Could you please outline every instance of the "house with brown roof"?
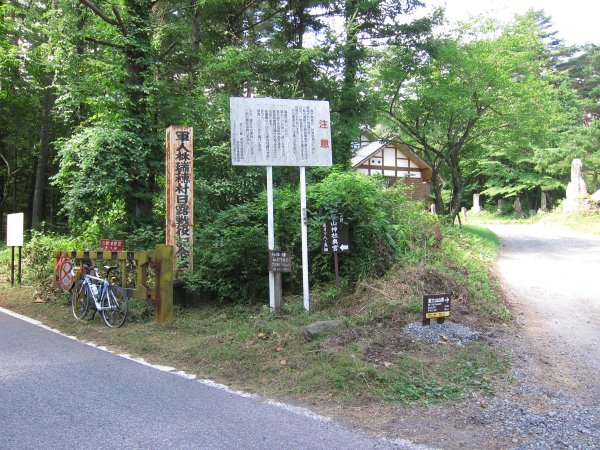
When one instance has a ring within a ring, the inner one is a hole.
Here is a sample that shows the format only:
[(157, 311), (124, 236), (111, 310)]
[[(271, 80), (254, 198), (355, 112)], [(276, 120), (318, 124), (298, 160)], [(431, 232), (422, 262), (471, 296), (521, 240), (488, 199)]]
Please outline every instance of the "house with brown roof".
[(399, 181), (405, 183), (410, 186), (409, 195), (413, 200), (429, 200), (431, 189), (432, 167), (415, 153), (408, 145), (399, 142), (378, 140), (369, 132), (362, 132), (360, 141), (353, 144), (355, 152), (351, 162), (354, 169), (367, 175), (381, 174), (391, 185)]

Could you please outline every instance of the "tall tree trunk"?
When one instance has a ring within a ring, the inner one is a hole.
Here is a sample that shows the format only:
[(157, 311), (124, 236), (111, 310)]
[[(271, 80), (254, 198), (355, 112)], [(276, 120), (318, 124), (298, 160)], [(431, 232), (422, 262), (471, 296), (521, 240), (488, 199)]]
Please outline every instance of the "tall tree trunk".
[(345, 0), (344, 13), (346, 36), (346, 41), (343, 48), (343, 78), (340, 99), (341, 104), (339, 110), (341, 129), (335, 146), (334, 163), (348, 164), (352, 156), (351, 149), (351, 143), (358, 137), (360, 125), (357, 120), (360, 117), (357, 82), (362, 53), (359, 40), (359, 32), (357, 20), (359, 4), (359, 0)]
[(126, 75), (126, 91), (128, 99), (127, 110), (130, 119), (125, 128), (141, 137), (143, 148), (138, 150), (144, 155), (143, 162), (128, 168), (132, 176), (132, 181), (130, 186), (131, 192), (125, 199), (127, 211), (134, 223), (145, 222), (151, 217), (153, 205), (151, 187), (149, 181), (150, 168), (152, 157), (157, 155), (158, 147), (155, 134), (156, 130), (149, 109), (149, 98), (146, 83), (151, 75), (150, 67), (151, 61), (151, 45), (150, 40), (151, 18), (151, 2), (147, 0), (127, 0), (125, 3), (128, 15), (127, 38), (124, 50)]
[(126, 11), (127, 24), (124, 23), (116, 5), (112, 5), (113, 19), (92, 0), (79, 0), (80, 3), (92, 11), (105, 22), (116, 27), (125, 39), (124, 45), (108, 44), (122, 49), (125, 59), (125, 86), (127, 117), (124, 129), (140, 137), (142, 148), (132, 150), (138, 153), (139, 158), (132, 158), (125, 167), (130, 175), (131, 182), (127, 187), (130, 193), (125, 199), (126, 210), (133, 224), (146, 223), (151, 219), (153, 192), (154, 187), (150, 175), (152, 168), (152, 163), (162, 152), (150, 107), (150, 83), (152, 76), (151, 68), (154, 61), (150, 34), (152, 29), (151, 16), (154, 0), (124, 0), (123, 5)]
[(464, 192), (464, 185), (460, 168), (457, 154), (450, 155), (449, 162), (450, 168), (452, 172), (452, 195), (450, 209), (451, 219), (453, 225), (457, 217), (460, 212), (461, 208), (462, 197)]
[(434, 201), (436, 209), (436, 215), (443, 215), (445, 210), (442, 195), (440, 182), (439, 177), (437, 170), (433, 169), (432, 172), (432, 187), (434, 194)]
[(51, 78), (48, 74), (44, 82), (44, 93), (42, 101), (42, 114), (40, 130), (40, 149), (38, 154), (37, 163), (35, 174), (35, 180), (32, 205), (31, 214), (31, 229), (38, 229), (45, 217), (45, 195), (46, 185), (48, 180), (47, 171), (49, 156), (51, 121), (50, 115), (54, 104), (54, 95), (51, 88)]
[(197, 0), (189, 0), (190, 4), (190, 8), (192, 8), (192, 41), (191, 45), (192, 61), (190, 65), (190, 71), (189, 75), (190, 83), (190, 89), (194, 89), (197, 81), (197, 72), (199, 64), (199, 56), (201, 40), (201, 33), (200, 7)]
[(0, 134), (0, 157), (2, 165), (6, 167), (6, 175), (2, 177), (2, 184), (0, 193), (1, 197), (0, 204), (0, 235), (3, 236), (5, 235), (4, 228), (4, 216), (5, 206), (7, 202), (9, 194), (9, 190), (11, 178), (11, 169), (10, 165), (8, 161), (4, 156), (4, 152), (5, 148), (3, 144), (3, 138)]

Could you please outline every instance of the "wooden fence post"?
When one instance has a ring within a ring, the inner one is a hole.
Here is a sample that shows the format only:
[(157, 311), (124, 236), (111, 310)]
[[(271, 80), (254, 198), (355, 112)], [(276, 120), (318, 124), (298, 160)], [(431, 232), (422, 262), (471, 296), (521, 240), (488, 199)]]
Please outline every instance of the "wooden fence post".
[(155, 252), (156, 260), (158, 264), (158, 272), (156, 282), (156, 286), (158, 297), (158, 304), (155, 310), (155, 320), (158, 322), (168, 322), (173, 320), (173, 292), (174, 248), (170, 245), (158, 245)]

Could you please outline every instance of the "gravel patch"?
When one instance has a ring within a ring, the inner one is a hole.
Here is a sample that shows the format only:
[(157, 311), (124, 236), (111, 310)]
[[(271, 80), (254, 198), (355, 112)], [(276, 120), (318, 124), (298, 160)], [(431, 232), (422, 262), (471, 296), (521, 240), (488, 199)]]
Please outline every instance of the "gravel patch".
[(450, 322), (446, 322), (439, 324), (433, 320), (430, 325), (423, 326), (421, 322), (415, 322), (406, 326), (402, 331), (408, 335), (416, 341), (431, 343), (436, 343), (442, 340), (455, 343), (462, 344), (479, 339), (480, 333), (460, 324)]
[(481, 399), (468, 415), (468, 422), (492, 429), (493, 441), (506, 443), (502, 448), (551, 450), (556, 449), (600, 449), (599, 420), (596, 408), (578, 404), (569, 396), (556, 392), (539, 392), (537, 398), (542, 400), (542, 405), (533, 406), (530, 402), (519, 400), (514, 398), (510, 399), (497, 397)]

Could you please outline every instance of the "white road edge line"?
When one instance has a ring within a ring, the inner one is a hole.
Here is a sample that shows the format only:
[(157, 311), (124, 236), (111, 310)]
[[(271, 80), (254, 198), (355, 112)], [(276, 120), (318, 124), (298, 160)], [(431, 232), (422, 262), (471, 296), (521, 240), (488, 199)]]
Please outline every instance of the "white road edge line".
[(129, 360), (136, 363), (191, 380), (195, 381), (207, 386), (224, 391), (231, 394), (246, 398), (254, 399), (262, 402), (285, 410), (295, 414), (303, 416), (322, 422), (331, 422), (333, 418), (320, 415), (306, 408), (299, 407), (283, 403), (270, 399), (264, 400), (254, 394), (232, 389), (225, 385), (208, 379), (202, 379), (198, 378), (193, 374), (189, 374), (172, 367), (149, 363), (142, 358), (136, 358), (126, 354), (117, 353), (110, 350), (103, 346), (100, 346), (92, 342), (81, 340), (75, 336), (67, 335), (56, 329), (50, 327), (37, 320), (14, 312), (4, 308), (0, 307), (0, 311), (6, 314), (44, 329), (60, 335), (67, 338)]
[[(297, 415), (303, 416), (324, 423), (333, 422), (331, 417), (321, 415), (314, 412), (309, 409), (283, 403), (270, 399), (263, 400), (257, 395), (237, 390), (232, 389), (225, 385), (208, 379), (199, 379), (193, 374), (189, 374), (172, 367), (153, 364), (146, 361), (142, 358), (136, 358), (132, 357), (128, 354), (122, 354), (114, 352), (104, 347), (91, 342), (81, 340), (74, 336), (65, 334), (58, 330), (43, 324), (42, 322), (1, 307), (0, 312), (1, 312), (44, 329), (67, 338), (129, 360), (133, 362), (197, 382), (210, 387), (224, 391), (231, 394), (246, 398), (254, 399)], [(403, 439), (394, 439), (378, 436), (379, 439), (413, 450), (442, 450), (413, 443), (409, 440)]]

